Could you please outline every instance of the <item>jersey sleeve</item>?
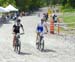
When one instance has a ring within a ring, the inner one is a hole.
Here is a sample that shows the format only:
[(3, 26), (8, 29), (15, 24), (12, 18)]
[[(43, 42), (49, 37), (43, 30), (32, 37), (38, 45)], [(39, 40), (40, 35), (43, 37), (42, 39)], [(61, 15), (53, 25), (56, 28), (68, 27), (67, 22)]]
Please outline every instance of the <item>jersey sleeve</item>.
[(15, 28), (15, 25), (13, 25), (13, 28)]
[(15, 25), (13, 25), (13, 33), (15, 30)]

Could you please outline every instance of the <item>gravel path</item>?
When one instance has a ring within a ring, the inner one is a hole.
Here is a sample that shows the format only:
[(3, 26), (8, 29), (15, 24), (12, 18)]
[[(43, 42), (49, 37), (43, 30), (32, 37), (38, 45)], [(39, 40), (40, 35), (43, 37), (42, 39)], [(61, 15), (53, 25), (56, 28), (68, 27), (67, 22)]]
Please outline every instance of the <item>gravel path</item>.
[(0, 62), (75, 62), (75, 44), (73, 43), (71, 43), (67, 41), (66, 41), (59, 36), (55, 35), (52, 35), (48, 33), (49, 34), (45, 35), (45, 48), (44, 52), (41, 52), (36, 49), (35, 42), (36, 32), (35, 34), (36, 30), (35, 29), (37, 24), (40, 19), (41, 18), (39, 18), (36, 16), (29, 16), (25, 17), (22, 17), (21, 19), (24, 26), (25, 32), (25, 34), (21, 36), (21, 40), (20, 38), (22, 45), (21, 53), (20, 55), (16, 54), (13, 50), (12, 43), (13, 34), (12, 36), (12, 27), (14, 23), (13, 21), (9, 21), (11, 22), (7, 24), (3, 24), (0, 28)]

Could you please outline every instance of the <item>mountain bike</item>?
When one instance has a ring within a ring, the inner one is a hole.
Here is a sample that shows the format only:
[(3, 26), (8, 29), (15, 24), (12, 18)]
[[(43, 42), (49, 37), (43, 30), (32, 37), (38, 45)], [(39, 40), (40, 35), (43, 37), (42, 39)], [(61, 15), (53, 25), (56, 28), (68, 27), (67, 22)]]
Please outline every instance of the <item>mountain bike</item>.
[(16, 37), (15, 40), (15, 46), (14, 51), (16, 51), (19, 55), (21, 51), (21, 46), (20, 35), (23, 35), (25, 33), (17, 33), (15, 37)]
[[(36, 48), (41, 51), (45, 50), (44, 49), (44, 36), (40, 34), (38, 37), (39, 37), (38, 40), (38, 42), (36, 44)], [(46, 33), (45, 32), (45, 34), (46, 34)]]

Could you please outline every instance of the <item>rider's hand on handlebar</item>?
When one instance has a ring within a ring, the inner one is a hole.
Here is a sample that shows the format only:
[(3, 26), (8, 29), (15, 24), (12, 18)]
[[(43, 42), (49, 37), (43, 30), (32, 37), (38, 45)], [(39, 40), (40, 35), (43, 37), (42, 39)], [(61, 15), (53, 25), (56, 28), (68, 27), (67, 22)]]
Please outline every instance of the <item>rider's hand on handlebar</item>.
[(47, 32), (48, 34), (48, 29)]
[(45, 32), (45, 34), (49, 33), (47, 32), (49, 31)]

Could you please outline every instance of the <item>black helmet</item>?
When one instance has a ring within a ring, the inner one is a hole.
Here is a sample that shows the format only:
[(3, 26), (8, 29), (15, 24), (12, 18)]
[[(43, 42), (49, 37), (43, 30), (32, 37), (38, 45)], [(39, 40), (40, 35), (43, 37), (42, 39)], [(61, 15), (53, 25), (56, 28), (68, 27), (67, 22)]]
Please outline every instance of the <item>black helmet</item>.
[(20, 22), (22, 20), (18, 19), (17, 18), (17, 22)]

